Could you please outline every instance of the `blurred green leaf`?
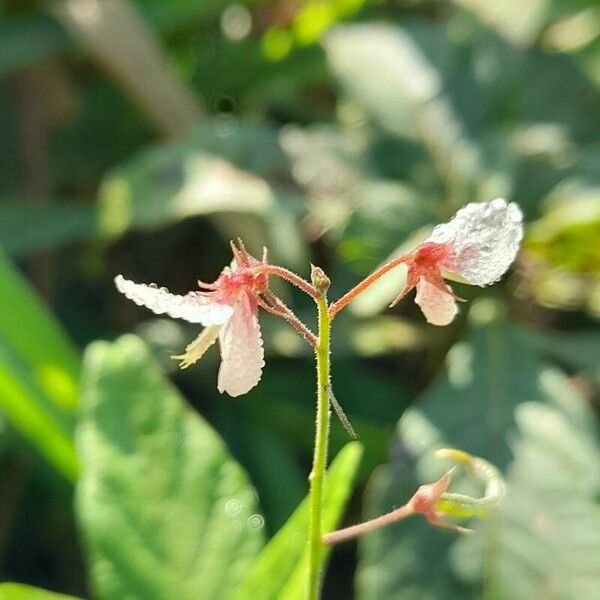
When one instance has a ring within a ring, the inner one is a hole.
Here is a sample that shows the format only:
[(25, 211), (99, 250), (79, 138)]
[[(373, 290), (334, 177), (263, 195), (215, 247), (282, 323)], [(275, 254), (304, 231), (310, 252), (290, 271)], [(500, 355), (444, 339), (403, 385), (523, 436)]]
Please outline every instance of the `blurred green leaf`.
[(401, 245), (416, 230), (436, 221), (434, 206), (429, 206), (423, 197), (410, 188), (396, 183), (380, 182), (363, 189), (362, 199), (355, 207), (344, 230), (339, 245), (339, 251), (343, 258), (354, 263), (359, 270), (366, 272), (372, 270), (386, 257)]
[(238, 124), (232, 121), (218, 120), (206, 123), (188, 139), (160, 146), (144, 152), (125, 165), (113, 171), (105, 180), (100, 190), (100, 226), (103, 233), (109, 236), (120, 235), (130, 228), (146, 229), (163, 226), (190, 216), (224, 214), (235, 214), (237, 220), (229, 222), (227, 234), (231, 237), (241, 235), (248, 241), (250, 224), (245, 220), (240, 227), (239, 214), (254, 216), (265, 225), (273, 248), (278, 255), (292, 262), (297, 262), (304, 253), (304, 244), (297, 229), (297, 220), (302, 210), (298, 194), (292, 190), (269, 184), (263, 177), (281, 176), (287, 165), (274, 133), (266, 127)]
[[(334, 29), (327, 37), (325, 46), (330, 67), (350, 97), (362, 107), (385, 130), (399, 137), (419, 141), (426, 149), (452, 203), (462, 203), (474, 196), (472, 184), (482, 178), (484, 168), (481, 150), (448, 92), (448, 86), (445, 80), (456, 67), (459, 57), (446, 29), (437, 23), (415, 22), (406, 27), (396, 27), (382, 23), (345, 26)], [(474, 96), (471, 101), (475, 106), (483, 99), (478, 96), (478, 88), (474, 80), (468, 91)], [(446, 44), (440, 44), (440, 38), (445, 40)]]
[(516, 45), (528, 45), (534, 42), (545, 21), (551, 0), (506, 0), (497, 6), (494, 10), (490, 10), (490, 5), (484, 0), (454, 0), (455, 3), (472, 12), (487, 25)]
[[(297, 451), (303, 451), (306, 455), (310, 455), (312, 450), (311, 434), (314, 427), (314, 409), (310, 406), (303, 406), (298, 402), (288, 402), (278, 397), (274, 400), (269, 397), (267, 387), (265, 395), (260, 395), (252, 407), (248, 407), (248, 411), (253, 413), (246, 418), (255, 420), (275, 431), (294, 446)], [(388, 428), (373, 425), (373, 423), (356, 417), (349, 413), (350, 418), (364, 447), (364, 458), (359, 469), (359, 477), (361, 481), (368, 477), (371, 471), (384, 460), (389, 442), (390, 432)], [(336, 418), (332, 418), (332, 428), (330, 440), (332, 452), (341, 449), (348, 442), (348, 434)], [(291, 381), (292, 387), (295, 381)]]
[(600, 490), (600, 453), (593, 417), (584, 400), (571, 390), (560, 373), (547, 370), (543, 375), (549, 388), (557, 391), (554, 406), (529, 401), (518, 407), (516, 414), (519, 436), (514, 446), (515, 459), (509, 468), (508, 486), (509, 494), (493, 520), (479, 524), (475, 535), (457, 541), (450, 558), (458, 576), (478, 588), (481, 584), (489, 596), (500, 599), (525, 600), (540, 595), (568, 600), (593, 599), (600, 588), (600, 565), (596, 559), (600, 554), (600, 506), (597, 501)]
[[(274, 536), (254, 562), (233, 597), (234, 600), (244, 600), (249, 597), (258, 600), (290, 600), (304, 597), (304, 578), (306, 571), (306, 534), (308, 526), (308, 498), (306, 498), (278, 533)], [(357, 442), (351, 442), (342, 449), (329, 468), (325, 486), (323, 527), (326, 532), (336, 528), (352, 490), (352, 485), (362, 453), (361, 445)], [(326, 549), (324, 558), (325, 562), (331, 548)]]
[[(515, 454), (517, 458), (510, 468), (509, 484), (510, 498), (528, 495), (526, 513), (522, 503), (518, 509), (510, 508), (535, 539), (530, 543), (518, 527), (502, 526), (495, 520), (490, 521), (484, 546), (456, 560), (457, 538), (431, 526), (422, 519), (411, 519), (365, 537), (362, 546), (358, 585), (361, 599), (415, 598), (481, 598), (481, 586), (498, 585), (502, 573), (502, 584), (492, 596), (501, 599), (532, 598), (533, 589), (543, 586), (555, 555), (544, 550), (544, 526), (536, 523), (537, 508), (543, 504), (553, 487), (591, 498), (599, 489), (598, 453), (588, 409), (560, 373), (543, 367), (535, 353), (523, 344), (522, 337), (506, 320), (498, 304), (483, 300), (473, 305), (470, 314), (470, 332), (466, 341), (459, 342), (449, 352), (444, 372), (416, 406), (408, 410), (399, 421), (398, 436), (389, 464), (377, 473), (371, 482), (367, 510), (368, 518), (384, 513), (411, 496), (420, 483), (434, 480), (444, 468), (432, 456), (432, 451), (442, 446), (457, 447), (484, 456), (505, 470)], [(526, 446), (514, 445), (519, 432), (537, 437), (538, 450), (518, 450)], [(531, 487), (535, 479), (540, 487), (534, 494), (513, 477), (518, 470)], [(515, 568), (525, 555), (530, 563), (518, 573), (504, 570), (509, 561)], [(453, 487), (473, 492), (466, 480), (457, 480)], [(569, 500), (563, 495), (561, 519), (568, 513)], [(563, 413), (573, 422), (570, 426), (552, 415)], [(576, 431), (586, 438), (578, 441)], [(519, 467), (527, 454), (528, 462)]]
[[(337, 400), (348, 414), (379, 425), (394, 423), (410, 401), (411, 397), (408, 390), (400, 383), (379, 373), (375, 369), (371, 371), (368, 366), (355, 360), (334, 359), (332, 367), (332, 384)], [(276, 401), (293, 402), (308, 408), (313, 412), (315, 391), (312, 379), (312, 364), (307, 363), (292, 366), (280, 365), (261, 382), (260, 395), (266, 402), (270, 398)], [(376, 403), (368, 402), (373, 389), (378, 389), (379, 397)], [(255, 410), (261, 410), (256, 405)], [(257, 397), (256, 404), (260, 404)]]
[(57, 248), (76, 241), (87, 240), (97, 236), (96, 217), (96, 211), (93, 204), (74, 202), (48, 203), (13, 201), (2, 201), (0, 205), (0, 245), (7, 254), (14, 256), (26, 256), (44, 250)]
[(574, 182), (565, 181), (550, 193), (551, 204), (546, 214), (529, 228), (526, 244), (527, 248), (554, 267), (559, 267), (575, 272), (600, 274), (600, 187), (591, 188)]
[(201, 418), (187, 407), (178, 392), (165, 378), (139, 338), (124, 336), (113, 344), (97, 342), (88, 349), (84, 360), (82, 421), (78, 431), (78, 447), (84, 470), (78, 489), (77, 510), (88, 549), (93, 584), (98, 598), (121, 599), (127, 596), (146, 599), (174, 597), (195, 599), (226, 598), (235, 588), (263, 544), (263, 517), (256, 512), (256, 495), (245, 474), (231, 458), (219, 437)]
[[(223, 36), (197, 36), (181, 45), (179, 55), (184, 63), (194, 63), (190, 67), (194, 72), (194, 83), (209, 107), (218, 113), (220, 103), (224, 101), (231, 106), (236, 114), (242, 112), (253, 113), (252, 107), (263, 110), (266, 102), (281, 106), (287, 112), (314, 118), (315, 114), (327, 114), (327, 106), (323, 106), (318, 97), (301, 93), (306, 86), (327, 82), (328, 75), (320, 48), (313, 46), (298, 49), (283, 60), (274, 62), (265, 59), (260, 42), (251, 36), (233, 43)], [(235, 64), (237, 69), (230, 69)]]
[(77, 472), (77, 462), (71, 439), (71, 433), (74, 423), (74, 410), (78, 401), (79, 356), (76, 350), (59, 325), (28, 285), (12, 267), (6, 259), (0, 254), (0, 355), (0, 406), (13, 427), (41, 452), (45, 459), (69, 479), (74, 479)]
[(569, 368), (581, 371), (585, 371), (598, 368), (600, 360), (600, 331), (593, 330), (565, 331), (532, 330), (524, 328), (518, 331), (524, 342), (537, 350), (541, 356), (548, 357)]
[(14, 583), (0, 583), (0, 600), (78, 600), (73, 596), (71, 596), (55, 593), (38, 588), (22, 584)]
[[(531, 51), (528, 55), (521, 57), (522, 67), (516, 72), (513, 82), (519, 90), (513, 99), (512, 109), (509, 113), (512, 122), (517, 121), (522, 124), (535, 123), (551, 123), (563, 129), (568, 141), (583, 145), (592, 145), (597, 144), (600, 131), (600, 123), (598, 119), (600, 96), (600, 87), (596, 86), (581, 72), (573, 58), (568, 56)], [(570, 94), (564, 94), (564, 85), (568, 81)], [(553, 165), (555, 171), (561, 166), (559, 162)], [(569, 158), (578, 158), (572, 154)], [(578, 98), (575, 105), (573, 98)], [(553, 98), (552, 103), (547, 100)]]
[(54, 20), (44, 16), (26, 17), (13, 17), (1, 16), (0, 21), (0, 38), (2, 42), (2, 51), (0, 55), (0, 74), (4, 75), (18, 69), (46, 58), (69, 47), (70, 42), (68, 34)]
[[(105, 79), (94, 79), (77, 91), (78, 112), (66, 125), (53, 131), (50, 157), (53, 177), (54, 190), (73, 190), (71, 202), (90, 197), (96, 192), (99, 181), (109, 169), (123, 162), (139, 150), (148, 140), (151, 127), (140, 112), (132, 105), (127, 96), (123, 95)], [(94, 144), (89, 144), (89, 140), (93, 140)], [(83, 146), (87, 151), (80, 151)]]
[[(240, 422), (240, 411), (231, 404), (219, 402), (217, 409), (219, 414), (216, 426), (226, 442), (228, 447), (248, 472), (257, 490), (260, 502), (265, 518), (268, 531), (274, 533), (282, 526), (304, 495), (305, 489), (305, 476), (294, 456), (293, 449), (286, 439), (262, 424), (259, 419), (252, 421), (244, 416), (242, 426)], [(278, 477), (272, 477), (275, 472)]]
[(530, 273), (527, 283), (530, 295), (541, 305), (562, 309), (585, 309), (592, 315), (600, 315), (600, 305), (598, 293), (600, 289), (600, 185), (580, 178), (568, 178), (552, 189), (546, 199), (547, 210), (541, 219), (533, 223), (529, 229), (525, 242)]
[(192, 24), (197, 26), (205, 22), (218, 16), (221, 11), (229, 4), (227, 0), (205, 0), (201, 3), (194, 0), (171, 0), (166, 3), (161, 0), (137, 0), (136, 3), (157, 28), (164, 31), (168, 31), (182, 26), (188, 27)]

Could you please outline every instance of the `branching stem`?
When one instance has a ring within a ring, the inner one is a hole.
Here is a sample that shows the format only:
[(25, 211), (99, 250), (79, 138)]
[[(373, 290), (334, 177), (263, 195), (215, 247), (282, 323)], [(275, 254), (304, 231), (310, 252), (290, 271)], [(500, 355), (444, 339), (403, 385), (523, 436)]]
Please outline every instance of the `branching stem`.
[(410, 258), (406, 255), (402, 255), (382, 265), (339, 299), (329, 306), (329, 315), (331, 319), (341, 310), (385, 274), (394, 268), (406, 262)]
[(267, 290), (262, 293), (262, 298), (259, 298), (259, 303), (262, 308), (271, 314), (285, 319), (299, 335), (305, 339), (314, 349), (317, 345), (317, 337), (294, 313), (285, 303), (269, 290)]
[(259, 267), (262, 273), (277, 276), (283, 278), (297, 287), (313, 298), (317, 303), (321, 296), (320, 292), (311, 284), (300, 276), (285, 268), (280, 266), (266, 264)]

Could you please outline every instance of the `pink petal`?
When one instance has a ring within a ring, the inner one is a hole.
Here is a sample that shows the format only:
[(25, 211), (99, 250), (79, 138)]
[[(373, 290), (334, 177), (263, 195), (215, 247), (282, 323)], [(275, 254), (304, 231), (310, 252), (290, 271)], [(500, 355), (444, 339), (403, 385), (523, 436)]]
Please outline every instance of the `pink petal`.
[(445, 286), (448, 292), (445, 292), (425, 279), (421, 277), (416, 287), (417, 291), (415, 301), (420, 307), (429, 323), (440, 326), (448, 325), (457, 314), (458, 310), (454, 297), (450, 288)]
[(118, 290), (138, 305), (147, 307), (156, 314), (166, 314), (174, 318), (180, 318), (193, 323), (199, 323), (206, 326), (223, 324), (231, 317), (233, 310), (229, 305), (214, 302), (196, 292), (191, 292), (184, 296), (169, 293), (165, 288), (159, 288), (153, 285), (137, 284), (118, 275), (115, 279), (115, 284)]
[(427, 241), (438, 243), (452, 242), (453, 250), (440, 266), (459, 275), (473, 285), (488, 285), (498, 280), (506, 271), (515, 258), (523, 235), (522, 214), (518, 206), (503, 199), (498, 198), (490, 202), (468, 204), (459, 210), (450, 222), (436, 226)]
[(247, 293), (242, 293), (234, 306), (234, 311), (230, 320), (222, 329), (219, 335), (222, 359), (218, 379), (218, 388), (221, 393), (225, 391), (231, 396), (235, 397), (246, 393), (259, 382), (264, 364), (264, 351), (258, 319), (257, 309)]

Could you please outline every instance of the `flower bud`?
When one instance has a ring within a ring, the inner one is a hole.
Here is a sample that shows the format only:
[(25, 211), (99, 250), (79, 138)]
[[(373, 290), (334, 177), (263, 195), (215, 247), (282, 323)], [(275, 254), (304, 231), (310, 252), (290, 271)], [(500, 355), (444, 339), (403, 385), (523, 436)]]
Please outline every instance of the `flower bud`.
[(328, 290), (331, 284), (331, 282), (329, 278), (321, 268), (311, 264), (311, 281), (315, 288), (324, 296)]

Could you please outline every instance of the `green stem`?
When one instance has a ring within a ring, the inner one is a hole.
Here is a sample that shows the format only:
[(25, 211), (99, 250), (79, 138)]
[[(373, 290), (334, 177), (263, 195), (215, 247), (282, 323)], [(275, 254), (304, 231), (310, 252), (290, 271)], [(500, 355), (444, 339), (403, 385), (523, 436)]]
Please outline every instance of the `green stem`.
[(310, 485), (310, 514), (308, 552), (309, 556), (308, 575), (308, 600), (318, 600), (319, 595), (321, 559), (323, 548), (321, 539), (322, 535), (322, 521), (323, 487), (326, 468), (329, 433), (330, 412), (328, 391), (330, 380), (330, 318), (326, 299), (324, 295), (318, 302), (319, 328), (319, 340), (315, 351), (317, 368), (317, 414), (313, 466), (309, 477)]

